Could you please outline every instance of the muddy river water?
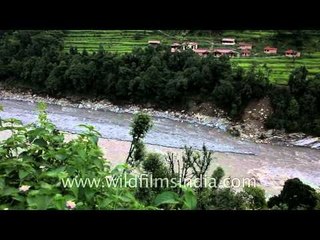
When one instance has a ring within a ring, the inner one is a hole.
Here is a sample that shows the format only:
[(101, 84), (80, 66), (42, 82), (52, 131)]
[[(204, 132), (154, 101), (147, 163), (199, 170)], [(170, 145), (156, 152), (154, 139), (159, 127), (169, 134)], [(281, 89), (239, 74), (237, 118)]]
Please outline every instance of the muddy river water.
[[(196, 149), (200, 149), (204, 143), (209, 150), (215, 151), (216, 160), (214, 166), (222, 166), (228, 176), (237, 177), (255, 177), (259, 183), (266, 191), (268, 196), (277, 193), (281, 190), (284, 181), (289, 178), (298, 177), (304, 182), (316, 188), (320, 187), (320, 150), (298, 147), (290, 147), (267, 144), (259, 144), (248, 141), (243, 141), (230, 135), (219, 129), (205, 126), (172, 120), (165, 118), (154, 118), (154, 125), (145, 139), (149, 149), (164, 152), (168, 151), (179, 152), (185, 145), (190, 146)], [(53, 105), (49, 105), (47, 110), (49, 118), (59, 129), (72, 133), (77, 133), (82, 130), (77, 126), (82, 123), (93, 125), (101, 133), (103, 138), (99, 142), (106, 152), (107, 157), (113, 163), (124, 161), (129, 146), (129, 142), (131, 138), (129, 134), (130, 125), (132, 120), (132, 114), (126, 113), (117, 113), (109, 111), (98, 111)], [(1, 118), (16, 118), (21, 120), (25, 123), (33, 122), (37, 119), (36, 104), (31, 102), (24, 102), (13, 100), (0, 100), (0, 104), (5, 109), (0, 114)]]

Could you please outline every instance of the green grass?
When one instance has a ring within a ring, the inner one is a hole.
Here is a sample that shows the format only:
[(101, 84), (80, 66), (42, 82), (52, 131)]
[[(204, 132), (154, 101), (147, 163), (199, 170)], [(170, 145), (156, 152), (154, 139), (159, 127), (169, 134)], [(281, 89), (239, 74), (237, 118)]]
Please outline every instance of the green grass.
[[(105, 50), (112, 52), (118, 52), (120, 48), (120, 50), (124, 52), (131, 52), (134, 47), (140, 47), (147, 46), (147, 42), (150, 40), (160, 40), (164, 44), (171, 44), (172, 42), (181, 40), (185, 39), (191, 41), (196, 41), (200, 43), (200, 47), (210, 47), (212, 42), (215, 38), (208, 36), (189, 36), (185, 38), (178, 35), (166, 36), (171, 34), (164, 31), (164, 34), (156, 30), (66, 30), (65, 47), (65, 51), (68, 51), (70, 47), (77, 47), (81, 52), (84, 48), (90, 52), (97, 51), (101, 44)], [(140, 35), (138, 39), (136, 38), (138, 33)]]
[(248, 69), (253, 63), (262, 64), (260, 65), (266, 64), (267, 67), (271, 69), (271, 73), (270, 78), (271, 82), (279, 84), (286, 84), (288, 80), (289, 75), (294, 68), (301, 66), (306, 66), (311, 76), (320, 73), (320, 53), (315, 53), (310, 56), (297, 59), (293, 63), (292, 59), (284, 57), (257, 57), (239, 58), (235, 58), (231, 60), (233, 62), (246, 69)]
[(169, 44), (172, 42), (165, 36), (161, 34), (160, 35), (157, 31), (149, 30), (99, 30), (69, 30), (65, 39), (65, 52), (71, 47), (77, 47), (81, 51), (85, 49), (90, 52), (98, 51), (100, 45), (102, 45), (106, 51), (115, 52), (131, 52), (133, 48), (138, 47), (142, 47), (146, 46), (149, 40), (159, 40), (165, 44)]
[[(222, 35), (217, 34), (205, 35), (189, 35), (185, 36), (177, 33), (173, 34), (172, 31), (144, 30), (68, 30), (65, 39), (65, 51), (68, 51), (70, 47), (77, 47), (79, 51), (86, 50), (91, 53), (98, 50), (101, 44), (107, 52), (108, 51), (121, 54), (131, 52), (136, 47), (146, 47), (149, 40), (159, 40), (164, 44), (170, 44), (175, 41), (181, 41), (185, 40), (198, 42), (200, 47), (210, 48), (214, 42), (214, 47), (221, 47), (220, 42), (222, 37), (235, 37), (237, 42), (245, 41), (253, 43), (254, 47), (252, 52), (256, 57), (238, 58), (233, 58), (231, 61), (247, 69), (254, 63), (261, 64), (266, 64), (271, 70), (270, 78), (272, 82), (279, 84), (286, 84), (288, 80), (290, 72), (295, 68), (299, 66), (306, 66), (311, 75), (320, 73), (320, 50), (309, 55), (302, 53), (302, 57), (298, 59), (293, 63), (291, 59), (280, 56), (265, 56), (262, 49), (267, 45), (273, 45), (272, 38), (276, 31), (257, 30), (243, 31), (223, 31)], [(278, 48), (280, 54), (291, 45), (285, 42)], [(319, 34), (312, 37), (320, 38)]]

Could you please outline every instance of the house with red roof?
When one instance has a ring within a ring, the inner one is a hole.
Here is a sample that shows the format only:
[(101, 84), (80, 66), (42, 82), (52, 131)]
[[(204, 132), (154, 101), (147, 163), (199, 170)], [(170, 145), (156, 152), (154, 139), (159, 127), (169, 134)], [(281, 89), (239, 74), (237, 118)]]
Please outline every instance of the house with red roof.
[(277, 48), (273, 47), (267, 46), (264, 48), (264, 53), (267, 54), (277, 54)]
[(217, 57), (224, 56), (235, 57), (239, 54), (235, 51), (230, 49), (225, 49), (221, 48), (219, 49), (214, 49), (213, 51), (213, 55)]
[(212, 52), (208, 49), (203, 48), (200, 48), (192, 50), (200, 56), (207, 56)]
[(285, 56), (288, 57), (300, 57), (301, 55), (301, 53), (297, 51), (291, 49), (287, 49), (289, 50), (285, 51)]
[(249, 57), (251, 55), (251, 51), (248, 49), (242, 49), (240, 55), (243, 57)]
[(239, 49), (243, 50), (247, 49), (251, 50), (252, 49), (252, 45), (253, 44), (249, 43), (240, 42), (239, 45)]

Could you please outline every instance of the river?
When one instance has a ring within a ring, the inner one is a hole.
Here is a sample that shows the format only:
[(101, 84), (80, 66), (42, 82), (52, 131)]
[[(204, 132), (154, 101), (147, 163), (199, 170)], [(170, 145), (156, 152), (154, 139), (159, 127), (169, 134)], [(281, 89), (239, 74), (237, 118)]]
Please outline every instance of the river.
[[(221, 130), (216, 128), (172, 120), (165, 118), (155, 117), (153, 127), (145, 138), (145, 142), (154, 149), (171, 149), (174, 151), (178, 151), (186, 145), (191, 146), (196, 149), (200, 149), (204, 143), (209, 150), (215, 151), (216, 161), (215, 166), (219, 165), (223, 167), (228, 175), (235, 177), (255, 177), (263, 188), (265, 188), (268, 194), (274, 194), (279, 192), (284, 181), (289, 178), (298, 177), (306, 183), (318, 188), (320, 185), (320, 151), (318, 150), (300, 147), (293, 147), (279, 146), (268, 144), (259, 144), (248, 141), (242, 141), (238, 138), (233, 137)], [(78, 133), (82, 130), (77, 126), (82, 123), (93, 125), (101, 133), (106, 145), (114, 144), (122, 142), (127, 148), (131, 137), (129, 134), (130, 125), (132, 120), (132, 114), (128, 113), (117, 113), (109, 111), (99, 111), (69, 107), (64, 107), (50, 104), (47, 109), (49, 119), (61, 130), (73, 133)], [(25, 102), (13, 100), (0, 100), (0, 104), (5, 109), (0, 114), (1, 118), (16, 118), (25, 123), (33, 122), (37, 119), (36, 104), (31, 102)], [(118, 154), (124, 154), (127, 149)]]

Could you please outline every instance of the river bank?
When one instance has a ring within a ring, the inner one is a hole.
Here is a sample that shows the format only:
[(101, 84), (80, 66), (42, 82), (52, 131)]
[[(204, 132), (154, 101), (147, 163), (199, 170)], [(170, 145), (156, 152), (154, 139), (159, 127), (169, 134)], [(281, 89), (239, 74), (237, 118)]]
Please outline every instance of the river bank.
[[(224, 168), (226, 175), (236, 178), (241, 178), (252, 177), (256, 179), (258, 184), (262, 186), (269, 194), (275, 194), (280, 191), (285, 180), (289, 178), (298, 177), (304, 182), (316, 188), (320, 187), (320, 179), (319, 175), (320, 167), (320, 152), (314, 149), (290, 146), (290, 147), (271, 144), (258, 144), (251, 141), (242, 141), (241, 138), (236, 138), (231, 136), (221, 129), (172, 120), (161, 117), (154, 117), (154, 126), (148, 133), (144, 140), (149, 151), (158, 151), (165, 154), (168, 151), (177, 153), (182, 152), (185, 145), (193, 147), (195, 149), (201, 149), (203, 144), (207, 145), (207, 149), (214, 152), (215, 160), (213, 166), (220, 166)], [(130, 142), (132, 138), (129, 133), (132, 117), (132, 113), (117, 113), (109, 111), (98, 111), (75, 107), (65, 107), (54, 104), (48, 104), (47, 113), (50, 120), (56, 125), (59, 130), (70, 133), (79, 133), (83, 130), (78, 127), (81, 124), (88, 124), (93, 126), (100, 132), (102, 136), (99, 140), (99, 144), (103, 150), (107, 159), (111, 162), (115, 164), (123, 162), (130, 146)], [(27, 124), (37, 121), (36, 103), (28, 101), (23, 102), (16, 100), (0, 100), (0, 105), (4, 106), (4, 111), (0, 113), (1, 118), (16, 118)], [(0, 132), (0, 140), (3, 133), (4, 132)]]
[[(261, 104), (263, 100), (251, 107), (249, 106), (244, 112), (242, 121), (235, 122), (228, 118), (221, 109), (211, 109), (211, 116), (201, 114), (196, 107), (194, 112), (185, 110), (177, 111), (173, 110), (159, 111), (153, 108), (148, 108), (136, 105), (130, 105), (116, 106), (106, 99), (102, 100), (92, 100), (88, 99), (76, 100), (72, 97), (58, 99), (53, 97), (37, 95), (28, 90), (14, 89), (2, 86), (0, 86), (0, 100), (15, 100), (34, 103), (41, 102), (58, 105), (64, 107), (70, 107), (82, 109), (87, 109), (95, 111), (110, 111), (116, 113), (126, 113), (133, 114), (139, 111), (144, 111), (148, 113), (153, 117), (164, 118), (180, 122), (185, 122), (193, 124), (197, 127), (198, 125), (216, 128), (229, 133), (233, 136), (238, 138), (242, 141), (252, 141), (256, 143), (290, 146), (308, 147), (316, 149), (320, 149), (320, 138), (309, 136), (303, 133), (294, 133), (288, 134), (281, 130), (269, 129), (265, 129), (263, 125), (264, 122), (271, 112), (265, 104)], [(208, 108), (212, 106), (205, 106)]]
[(98, 111), (109, 111), (117, 113), (129, 113), (133, 114), (139, 111), (144, 111), (155, 117), (167, 118), (173, 120), (206, 126), (219, 128), (220, 129), (226, 131), (228, 127), (231, 123), (230, 119), (220, 116), (225, 115), (222, 110), (215, 110), (216, 116), (208, 116), (195, 112), (187, 112), (183, 110), (178, 112), (173, 110), (159, 111), (153, 108), (147, 108), (137, 105), (132, 105), (116, 106), (106, 99), (102, 100), (95, 101), (87, 99), (83, 100), (74, 100), (73, 97), (65, 98), (55, 98), (47, 96), (42, 96), (35, 94), (28, 90), (23, 92), (21, 89), (17, 89), (5, 88), (4, 86), (0, 86), (0, 99), (5, 100), (16, 100), (35, 103), (38, 102), (43, 102), (49, 104), (53, 104), (58, 105), (64, 107), (73, 107), (81, 109), (88, 109)]

